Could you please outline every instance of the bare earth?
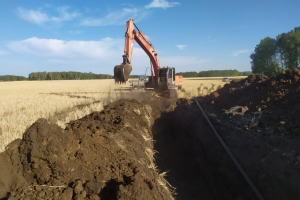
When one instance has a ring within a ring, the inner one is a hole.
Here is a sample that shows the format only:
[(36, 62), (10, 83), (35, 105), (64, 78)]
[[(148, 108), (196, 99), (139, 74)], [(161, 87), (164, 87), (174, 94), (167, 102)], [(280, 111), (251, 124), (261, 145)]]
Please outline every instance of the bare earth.
[[(0, 152), (4, 151), (5, 146), (17, 138), (21, 138), (25, 130), (39, 118), (45, 118), (50, 122), (65, 128), (67, 123), (73, 120), (79, 119), (92, 112), (102, 110), (103, 106), (116, 100), (123, 98), (133, 98), (141, 100), (146, 97), (139, 91), (130, 92), (131, 88), (127, 85), (115, 85), (113, 79), (108, 80), (90, 80), (68, 81), (33, 81), (11, 82), (0, 82)], [(185, 92), (179, 92), (179, 97), (188, 97), (204, 95), (225, 84), (220, 80), (184, 80), (184, 86)]]
[(256, 196), (238, 171), (216, 138), (196, 105), (194, 96), (198, 99), (223, 139), (265, 199), (300, 199), (298, 187), (300, 183), (299, 142), (299, 103), (300, 70), (292, 70), (270, 79), (260, 75), (252, 75), (239, 81), (232, 81), (223, 87), (224, 83), (218, 82), (221, 86), (210, 84), (212, 94), (204, 96), (204, 83), (191, 83), (194, 87), (190, 90), (186, 89), (178, 94), (186, 97), (177, 100), (163, 98), (137, 91), (126, 93), (126, 86), (113, 90), (122, 93), (119, 100), (112, 103), (79, 119), (70, 121), (63, 128), (42, 118), (33, 123), (24, 133), (22, 138), (12, 142), (0, 156), (0, 198), (15, 199), (31, 199), (36, 197), (42, 199), (186, 199), (255, 199)]

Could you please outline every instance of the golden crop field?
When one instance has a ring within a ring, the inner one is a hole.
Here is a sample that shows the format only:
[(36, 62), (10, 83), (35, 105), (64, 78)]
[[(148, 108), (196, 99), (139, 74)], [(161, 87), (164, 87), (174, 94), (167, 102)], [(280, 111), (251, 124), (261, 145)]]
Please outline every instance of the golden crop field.
[[(39, 118), (47, 118), (51, 123), (55, 123), (64, 128), (66, 123), (80, 118), (94, 111), (98, 111), (102, 110), (104, 105), (121, 98), (136, 98), (136, 91), (130, 92), (129, 84), (125, 85), (115, 85), (114, 80), (82, 80), (48, 81), (30, 81), (8, 82), (0, 82), (0, 152), (5, 151), (5, 146), (17, 138), (21, 138), (26, 129)], [(221, 87), (225, 84), (221, 79), (215, 80), (191, 79), (184, 79), (182, 91), (178, 91), (178, 97), (190, 98), (196, 96), (205, 95)]]

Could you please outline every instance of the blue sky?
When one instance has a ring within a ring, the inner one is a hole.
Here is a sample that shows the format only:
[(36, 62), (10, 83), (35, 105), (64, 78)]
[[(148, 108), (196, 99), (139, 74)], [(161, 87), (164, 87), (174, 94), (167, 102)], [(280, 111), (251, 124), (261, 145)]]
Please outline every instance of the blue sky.
[[(113, 67), (122, 62), (124, 43), (125, 22), (132, 17), (136, 24), (150, 40), (157, 52), (162, 66), (171, 66), (176, 68), (177, 72), (210, 70), (215, 69), (236, 69), (240, 71), (250, 71), (251, 69), (249, 57), (260, 40), (268, 36), (275, 38), (280, 33), (287, 32), (300, 25), (300, 0), (179, 0), (124, 0), (98, 1), (94, 0), (80, 1), (62, 1), (54, 0), (50, 1), (22, 0), (0, 0), (0, 75), (9, 74), (27, 76), (30, 72), (45, 71), (76, 71), (109, 74), (113, 74)], [(144, 74), (146, 67), (150, 66), (149, 59), (139, 46), (135, 43), (133, 53), (132, 63), (133, 69), (132, 74)]]

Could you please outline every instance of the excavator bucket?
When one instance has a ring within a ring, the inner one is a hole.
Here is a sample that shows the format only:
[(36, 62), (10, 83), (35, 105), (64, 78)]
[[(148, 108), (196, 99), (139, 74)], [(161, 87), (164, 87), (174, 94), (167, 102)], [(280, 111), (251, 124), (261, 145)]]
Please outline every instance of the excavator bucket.
[(122, 84), (127, 82), (130, 74), (132, 70), (132, 66), (129, 64), (122, 64), (120, 65), (116, 65), (114, 68), (114, 74), (115, 84)]

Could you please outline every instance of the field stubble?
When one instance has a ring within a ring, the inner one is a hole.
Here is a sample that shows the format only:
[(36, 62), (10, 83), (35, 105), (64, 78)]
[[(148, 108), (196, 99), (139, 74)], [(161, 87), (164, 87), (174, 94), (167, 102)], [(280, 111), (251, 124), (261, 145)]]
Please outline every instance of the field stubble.
[[(88, 80), (66, 81), (33, 81), (11, 82), (2, 82), (0, 89), (0, 119), (0, 152), (5, 151), (5, 146), (17, 138), (21, 138), (26, 129), (39, 118), (45, 118), (52, 123), (55, 123), (64, 128), (70, 121), (78, 119), (94, 111), (101, 111), (104, 105), (124, 97), (137, 98), (141, 94), (131, 93), (128, 92), (128, 85), (115, 85), (113, 79), (108, 80)], [(178, 97), (183, 98), (190, 98), (194, 96), (199, 96), (209, 94), (226, 84), (220, 80), (211, 80), (185, 79), (182, 91), (178, 91)]]

